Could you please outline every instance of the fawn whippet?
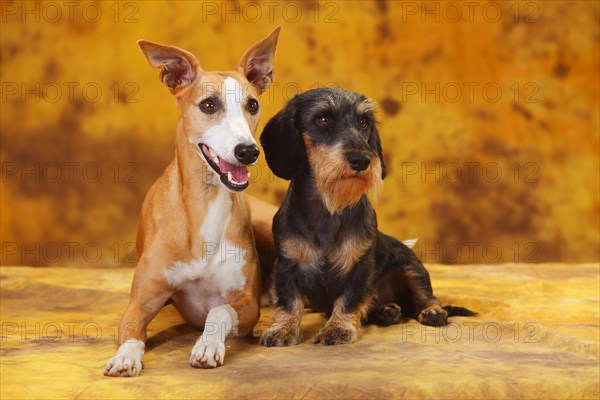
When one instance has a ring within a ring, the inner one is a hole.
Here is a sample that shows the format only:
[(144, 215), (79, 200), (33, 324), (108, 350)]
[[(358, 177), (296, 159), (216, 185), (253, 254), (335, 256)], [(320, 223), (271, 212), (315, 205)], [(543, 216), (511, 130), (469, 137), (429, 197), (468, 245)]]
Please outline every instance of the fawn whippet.
[(176, 133), (176, 151), (174, 159), (151, 188), (143, 203), (137, 237), (138, 262), (132, 284), (129, 304), (119, 323), (118, 352), (106, 364), (104, 374), (110, 376), (136, 376), (141, 372), (148, 324), (166, 303), (172, 302), (187, 323), (204, 330), (191, 351), (190, 364), (194, 367), (216, 367), (223, 364), (225, 353), (224, 339), (231, 331), (241, 335), (250, 334), (260, 315), (260, 272), (251, 222), (249, 202), (241, 192), (248, 186), (249, 175), (246, 166), (256, 163), (259, 151), (253, 135), (259, 121), (260, 107), (257, 98), (273, 82), (273, 68), (279, 28), (247, 50), (235, 70), (227, 72), (208, 72), (203, 70), (194, 55), (182, 49), (141, 40), (137, 43), (152, 67), (161, 68), (160, 78), (174, 96), (181, 114)]

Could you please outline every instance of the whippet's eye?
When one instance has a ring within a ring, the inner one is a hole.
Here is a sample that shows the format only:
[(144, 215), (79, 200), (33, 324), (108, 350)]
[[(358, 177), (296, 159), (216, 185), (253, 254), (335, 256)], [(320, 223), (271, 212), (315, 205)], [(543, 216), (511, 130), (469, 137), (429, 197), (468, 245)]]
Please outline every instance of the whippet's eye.
[(217, 109), (217, 105), (215, 101), (211, 99), (206, 99), (200, 103), (200, 107), (201, 111), (207, 114), (213, 114)]
[(366, 119), (365, 118), (361, 118), (359, 121), (359, 125), (360, 129), (366, 129), (368, 127), (368, 123)]
[(259, 105), (258, 101), (254, 99), (250, 99), (247, 105), (247, 108), (250, 113), (251, 114), (253, 115), (257, 113), (259, 109)]
[(327, 128), (331, 126), (333, 122), (333, 120), (330, 116), (326, 115), (321, 115), (323, 116), (319, 116), (316, 121), (318, 125)]

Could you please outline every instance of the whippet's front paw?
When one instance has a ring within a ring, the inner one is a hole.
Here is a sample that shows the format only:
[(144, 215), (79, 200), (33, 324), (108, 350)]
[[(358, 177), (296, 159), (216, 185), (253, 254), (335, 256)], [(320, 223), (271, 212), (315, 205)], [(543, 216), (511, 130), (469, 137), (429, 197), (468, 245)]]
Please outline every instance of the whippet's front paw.
[(274, 324), (262, 334), (259, 340), (259, 343), (264, 346), (269, 347), (278, 346), (276, 347), (297, 345), (302, 340), (302, 334), (300, 328), (296, 326), (291, 327), (289, 326), (278, 326)]
[(117, 354), (110, 359), (106, 365), (104, 371), (104, 376), (119, 377), (133, 377), (139, 375), (143, 367), (142, 362), (145, 346), (143, 342), (134, 339), (130, 339), (119, 347)]
[(225, 347), (224, 343), (218, 340), (206, 340), (202, 337), (200, 337), (193, 348), (191, 354), (189, 362), (192, 367), (199, 368), (215, 368), (224, 364), (225, 351)]

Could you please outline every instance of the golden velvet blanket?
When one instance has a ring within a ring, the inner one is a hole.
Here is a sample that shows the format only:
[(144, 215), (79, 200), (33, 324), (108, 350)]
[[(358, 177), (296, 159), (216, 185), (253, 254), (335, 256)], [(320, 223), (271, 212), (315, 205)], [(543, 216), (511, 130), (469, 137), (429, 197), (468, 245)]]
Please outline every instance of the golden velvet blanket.
[[(325, 320), (321, 315), (308, 312), (303, 319), (304, 342), (292, 348), (263, 348), (253, 339), (228, 337), (225, 366), (212, 370), (192, 369), (188, 363), (189, 353), (199, 333), (184, 324), (172, 306), (165, 307), (150, 326), (144, 372), (137, 378), (109, 378), (102, 375), (104, 363), (115, 353), (116, 324), (127, 303), (133, 269), (87, 269), (1, 267), (1, 398), (274, 398), (593, 398), (599, 397), (599, 264), (505, 264), (452, 266), (428, 265), (435, 292), (443, 303), (468, 307), (481, 313), (478, 317), (454, 317), (449, 326), (441, 328), (424, 327), (413, 320), (388, 328), (369, 326), (362, 329), (357, 344), (328, 347), (312, 344), (311, 340)], [(268, 326), (270, 319), (268, 310), (264, 309), (255, 333)]]

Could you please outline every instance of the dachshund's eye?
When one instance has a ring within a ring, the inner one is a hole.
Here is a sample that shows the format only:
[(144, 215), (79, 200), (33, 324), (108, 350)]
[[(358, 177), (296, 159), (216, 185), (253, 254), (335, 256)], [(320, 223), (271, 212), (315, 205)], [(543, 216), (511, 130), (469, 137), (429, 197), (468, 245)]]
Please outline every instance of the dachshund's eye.
[(203, 100), (200, 104), (200, 107), (201, 111), (207, 114), (212, 114), (216, 112), (218, 107), (217, 108), (217, 103), (212, 99), (205, 99), (207, 100)]
[(330, 116), (326, 115), (321, 115), (323, 116), (319, 116), (316, 121), (318, 125), (323, 126), (321, 127), (327, 128), (331, 126), (333, 122), (333, 120)]
[(247, 108), (250, 114), (254, 115), (258, 112), (259, 108), (259, 104), (257, 100), (253, 99), (251, 99), (248, 101)]
[(360, 129), (366, 129), (368, 126), (368, 122), (365, 118), (361, 118), (359, 121), (359, 125)]

